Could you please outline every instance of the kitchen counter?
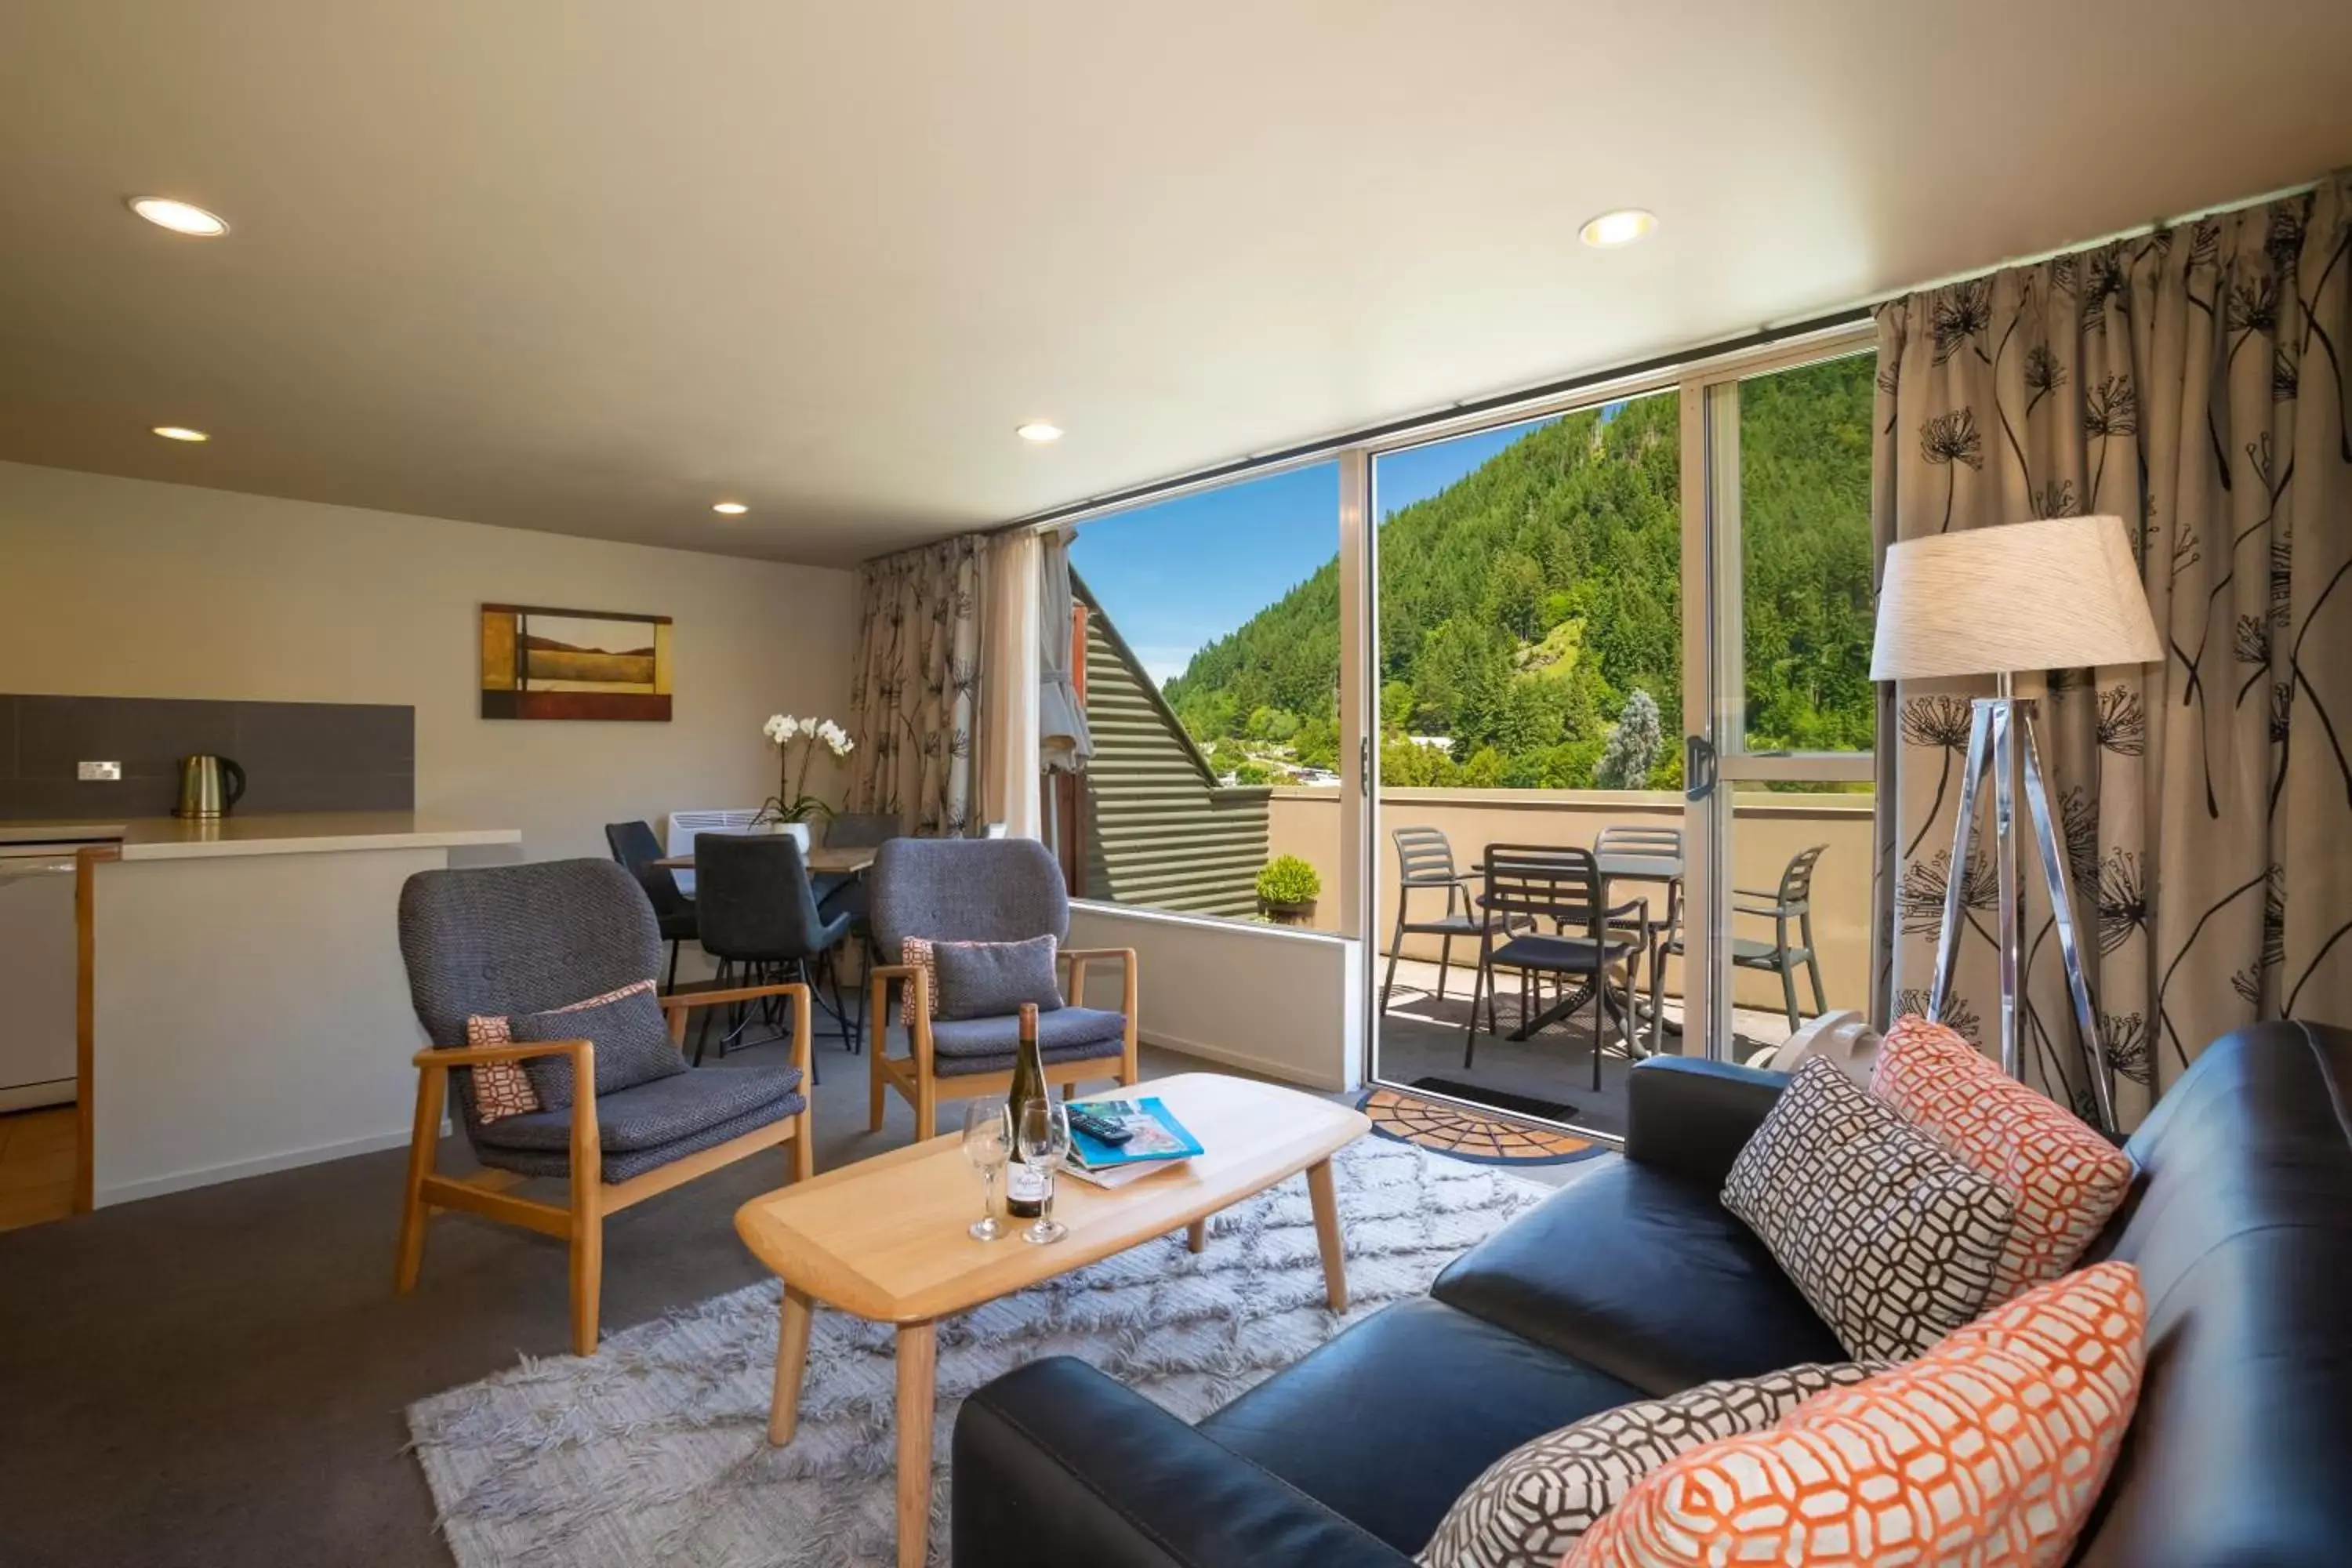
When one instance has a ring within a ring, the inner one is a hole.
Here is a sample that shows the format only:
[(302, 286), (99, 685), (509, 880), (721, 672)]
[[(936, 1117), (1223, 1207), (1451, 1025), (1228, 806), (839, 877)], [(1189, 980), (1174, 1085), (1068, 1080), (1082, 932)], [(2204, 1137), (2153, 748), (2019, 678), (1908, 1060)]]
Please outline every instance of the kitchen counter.
[(74, 865), (79, 952), (78, 1088), (82, 1121), (77, 1206), (100, 1206), (408, 1143), (417, 1084), (408, 1058), (422, 1042), (399, 947), (397, 910), (404, 883), (483, 846), (515, 853), (520, 832), (409, 813), (323, 813), (5, 824), (16, 844), (53, 842)]
[(117, 846), (116, 856), (126, 861), (397, 849), (427, 849), (518, 844), (520, 829), (467, 826), (447, 818), (412, 813), (316, 813), (241, 816), (207, 819), (134, 818), (112, 823), (62, 819), (0, 823), (0, 844), (56, 841)]

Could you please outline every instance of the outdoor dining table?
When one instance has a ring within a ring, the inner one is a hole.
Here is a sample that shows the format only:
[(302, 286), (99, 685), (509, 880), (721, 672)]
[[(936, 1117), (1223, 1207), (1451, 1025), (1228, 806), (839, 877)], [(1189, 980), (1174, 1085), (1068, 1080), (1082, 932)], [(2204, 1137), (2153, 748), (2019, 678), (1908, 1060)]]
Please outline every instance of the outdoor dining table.
[[(1671, 889), (1684, 877), (1684, 864), (1681, 857), (1653, 854), (1619, 853), (1596, 856), (1596, 866), (1603, 883), (1601, 900), (1604, 909), (1616, 907), (1611, 885), (1617, 882), (1654, 883)], [(1572, 1014), (1587, 998), (1581, 992), (1569, 994), (1551, 1006), (1526, 1019), (1507, 1038), (1515, 1041), (1526, 1041), (1540, 1029)], [(1601, 1002), (1614, 1016), (1618, 1005), (1605, 985), (1601, 988)], [(1633, 1033), (1638, 1037), (1640, 1001), (1634, 999)], [(1483, 861), (1471, 867), (1473, 876), (1483, 876), (1486, 869)]]

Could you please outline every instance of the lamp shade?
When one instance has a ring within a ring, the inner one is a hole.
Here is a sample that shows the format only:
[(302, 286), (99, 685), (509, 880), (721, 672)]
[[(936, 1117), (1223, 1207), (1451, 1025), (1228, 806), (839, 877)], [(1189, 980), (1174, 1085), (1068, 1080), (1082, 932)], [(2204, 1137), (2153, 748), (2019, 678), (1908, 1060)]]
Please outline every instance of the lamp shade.
[(1894, 544), (1887, 552), (1880, 591), (1871, 675), (1874, 681), (1904, 680), (2152, 662), (2164, 656), (2121, 518), (2099, 515), (2036, 521), (1926, 537)]

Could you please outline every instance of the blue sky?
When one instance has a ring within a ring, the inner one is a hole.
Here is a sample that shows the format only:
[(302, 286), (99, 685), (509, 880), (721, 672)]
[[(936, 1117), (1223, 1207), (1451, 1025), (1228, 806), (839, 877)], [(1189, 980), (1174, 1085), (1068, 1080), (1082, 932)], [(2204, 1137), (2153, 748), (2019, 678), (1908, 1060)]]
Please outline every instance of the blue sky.
[[(1234, 630), (1332, 559), (1338, 551), (1338, 468), (1328, 462), (1171, 500), (1084, 525), (1072, 547), (1071, 560), (1151, 676), (1162, 684), (1181, 671), (1197, 648)], [(1374, 465), (1375, 502), (1382, 518), (1451, 484), (1531, 428), (1524, 424), (1382, 457)]]

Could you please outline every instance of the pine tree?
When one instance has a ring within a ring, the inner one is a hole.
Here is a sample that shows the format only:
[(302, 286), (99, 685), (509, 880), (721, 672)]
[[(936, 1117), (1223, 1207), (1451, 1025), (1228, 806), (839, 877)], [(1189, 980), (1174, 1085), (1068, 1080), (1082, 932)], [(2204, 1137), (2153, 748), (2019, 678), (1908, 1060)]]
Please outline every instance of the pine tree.
[(1662, 743), (1659, 707), (1647, 691), (1637, 688), (1630, 694), (1610, 735), (1594, 773), (1596, 786), (1607, 789), (1643, 789)]

